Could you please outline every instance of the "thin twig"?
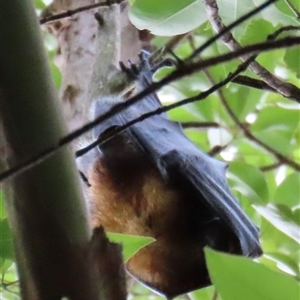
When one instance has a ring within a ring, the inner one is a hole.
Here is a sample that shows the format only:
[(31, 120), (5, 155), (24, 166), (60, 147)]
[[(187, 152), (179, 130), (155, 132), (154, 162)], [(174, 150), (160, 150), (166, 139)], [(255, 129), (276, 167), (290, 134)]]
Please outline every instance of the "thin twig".
[(278, 93), (278, 91), (277, 91), (268, 85), (268, 84), (261, 80), (252, 78), (247, 76), (240, 75), (238, 76), (232, 80), (232, 82), (238, 84), (250, 87), (261, 90), (263, 90), (271, 92)]
[(71, 10), (66, 11), (62, 13), (57, 14), (47, 17), (44, 18), (40, 20), (40, 25), (44, 25), (43, 24), (55, 21), (65, 18), (70, 17), (78, 13), (96, 8), (103, 6), (109, 6), (115, 3), (118, 4), (126, 0), (117, 0), (111, 1), (113, 0), (107, 0), (107, 1), (84, 6)]
[(220, 99), (224, 107), (231, 118), (234, 122), (241, 130), (245, 136), (246, 137), (253, 142), (259, 146), (266, 150), (279, 160), (282, 163), (284, 163), (297, 170), (300, 171), (300, 165), (276, 151), (276, 150), (255, 137), (248, 129), (244, 124), (240, 122), (238, 118), (233, 111), (226, 100), (226, 99), (221, 91), (219, 89)]
[(180, 123), (184, 129), (191, 128), (219, 128), (221, 127), (219, 123), (215, 122), (207, 122), (192, 121), (188, 122), (182, 122)]
[(218, 293), (216, 289), (215, 289), (212, 299), (213, 300), (217, 300), (218, 296)]
[(154, 61), (161, 60), (164, 56), (175, 48), (183, 39), (187, 38), (190, 34), (189, 31), (188, 33), (177, 35), (173, 37), (161, 48), (152, 53), (151, 58), (151, 62)]
[[(276, 93), (278, 93), (279, 92), (270, 86), (265, 82), (261, 80), (252, 78), (247, 76), (240, 75), (238, 76), (232, 80), (232, 82), (261, 90), (264, 90)], [(285, 26), (280, 28), (266, 38), (269, 40), (275, 40), (281, 33), (289, 31), (300, 30), (300, 26)]]
[(284, 26), (275, 31), (275, 32), (267, 37), (268, 40), (273, 40), (277, 38), (281, 33), (289, 31), (300, 30), (300, 26), (295, 26), (289, 25), (291, 26)]
[(260, 169), (262, 172), (266, 172), (271, 171), (283, 165), (283, 162), (281, 161), (279, 161), (273, 164), (260, 167)]
[(214, 157), (219, 154), (224, 150), (227, 148), (228, 144), (224, 145), (217, 145), (212, 148), (207, 154), (212, 157)]
[[(269, 152), (278, 159), (280, 164), (284, 163), (292, 167), (297, 169), (298, 166), (300, 171), (300, 166), (299, 166), (293, 161), (285, 157), (278, 152), (273, 148), (272, 148), (254, 136), (245, 124), (242, 123), (235, 114), (229, 105), (227, 100), (222, 90), (223, 89), (218, 89), (217, 93), (218, 93), (220, 99), (225, 109), (233, 121), (241, 130), (246, 138), (247, 138), (253, 142)], [(208, 72), (207, 76), (212, 85), (216, 85), (212, 77)], [(251, 56), (253, 57), (248, 59), (248, 63), (249, 65), (254, 58), (255, 60), (255, 56)]]

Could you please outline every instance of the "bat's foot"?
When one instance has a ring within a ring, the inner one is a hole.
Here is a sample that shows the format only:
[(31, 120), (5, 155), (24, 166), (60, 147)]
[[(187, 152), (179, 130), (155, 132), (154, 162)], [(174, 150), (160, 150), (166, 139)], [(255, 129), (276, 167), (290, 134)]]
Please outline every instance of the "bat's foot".
[(135, 80), (139, 80), (141, 77), (146, 78), (147, 78), (148, 83), (152, 81), (152, 77), (153, 75), (159, 68), (167, 66), (173, 66), (174, 64), (174, 60), (169, 58), (165, 59), (159, 63), (155, 65), (152, 66), (151, 61), (150, 63), (151, 58), (151, 54), (145, 50), (141, 50), (139, 54), (138, 55), (140, 63), (138, 65), (133, 63), (129, 60), (128, 61), (128, 67), (125, 66), (123, 62), (120, 62), (120, 66), (121, 70), (127, 74), (130, 77)]
[(145, 72), (149, 73), (151, 78), (153, 73), (152, 68), (150, 62), (150, 53), (144, 50), (142, 50), (138, 55), (140, 62), (138, 65), (131, 62), (133, 61), (129, 60), (128, 61), (128, 66), (125, 66), (123, 62), (119, 62), (121, 70), (127, 74), (130, 77), (135, 80), (138, 80), (140, 75)]

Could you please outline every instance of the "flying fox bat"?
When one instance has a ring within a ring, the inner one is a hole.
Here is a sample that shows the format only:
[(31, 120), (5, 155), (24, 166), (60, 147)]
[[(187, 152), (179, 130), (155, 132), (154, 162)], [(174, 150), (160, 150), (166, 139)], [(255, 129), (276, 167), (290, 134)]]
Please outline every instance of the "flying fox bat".
[[(203, 248), (207, 246), (220, 251), (252, 257), (258, 257), (262, 252), (259, 242), (257, 228), (246, 215), (229, 190), (225, 176), (226, 164), (207, 155), (188, 139), (179, 124), (170, 120), (165, 113), (154, 116), (132, 126), (116, 135), (82, 158), (86, 163), (79, 163), (86, 166), (81, 170), (86, 176), (89, 183), (86, 189), (94, 227), (103, 226), (106, 231), (120, 233), (154, 237), (155, 242), (139, 250), (126, 264), (127, 271), (134, 277), (154, 290), (165, 295), (168, 299), (211, 284), (206, 266)], [(143, 114), (161, 107), (161, 103), (154, 92), (133, 105), (103, 122), (94, 129), (93, 138), (98, 139), (117, 127), (121, 126)], [(153, 71), (149, 62), (147, 53), (143, 52), (140, 55), (141, 63), (137, 66), (132, 64), (130, 68), (122, 68), (134, 77), (141, 90), (151, 83)], [(108, 111), (115, 105), (125, 100), (113, 96), (95, 100), (93, 109), (95, 118)]]

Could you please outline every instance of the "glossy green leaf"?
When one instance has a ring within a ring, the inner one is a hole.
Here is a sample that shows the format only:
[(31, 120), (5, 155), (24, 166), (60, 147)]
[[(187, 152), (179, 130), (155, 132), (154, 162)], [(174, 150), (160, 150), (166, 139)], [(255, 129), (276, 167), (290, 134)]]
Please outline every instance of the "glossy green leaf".
[(243, 195), (249, 199), (252, 203), (257, 203), (261, 204), (268, 201), (268, 190), (266, 182), (261, 171), (256, 167), (239, 162), (231, 162), (227, 173), (227, 177), (230, 182), (232, 189), (239, 191)]
[(293, 47), (295, 48), (287, 49), (285, 53), (284, 60), (286, 64), (291, 71), (295, 72), (296, 76), (296, 77), (300, 79), (300, 47)]
[(210, 276), (216, 288), (224, 300), (284, 300), (299, 300), (300, 285), (291, 277), (281, 273), (273, 271), (262, 265), (252, 261), (246, 258), (220, 253), (206, 247), (205, 254)]
[(293, 11), (291, 7), (288, 3), (292, 4), (292, 5), (296, 10), (300, 11), (300, 2), (297, 0), (291, 0), (287, 1), (286, 0), (282, 1), (276, 1), (275, 4), (276, 8), (281, 12), (289, 16), (294, 18), (295, 17), (295, 13)]
[(129, 17), (132, 23), (140, 30), (146, 29), (150, 31), (155, 35), (168, 36), (182, 34), (193, 30), (206, 21), (207, 19), (202, 1), (198, 0), (171, 0), (173, 1), (165, 0), (136, 0), (131, 7), (129, 13)]
[(296, 130), (299, 120), (299, 110), (292, 110), (280, 108), (280, 107), (273, 106), (263, 108), (258, 115), (257, 119), (250, 127), (251, 130), (254, 136), (278, 152), (285, 155), (290, 155), (293, 148), (291, 141), (293, 135), (293, 131)]
[(255, 132), (269, 130), (267, 131), (282, 130), (288, 131), (291, 130), (295, 130), (298, 124), (299, 120), (300, 114), (299, 110), (286, 109), (276, 106), (266, 107), (260, 111), (256, 120), (251, 126), (251, 130)]
[(268, 21), (263, 19), (252, 20), (251, 22), (247, 28), (245, 33), (244, 34), (241, 38), (241, 42), (244, 46), (250, 43), (252, 44), (262, 42), (267, 40), (268, 35), (274, 32), (274, 28), (272, 24)]
[(125, 262), (132, 256), (140, 249), (151, 243), (155, 241), (153, 238), (149, 237), (137, 236), (120, 234), (116, 233), (107, 233), (108, 238), (111, 242), (120, 243), (122, 244), (122, 251), (123, 257)]
[(287, 236), (291, 238), (298, 243), (300, 243), (300, 228), (293, 220), (289, 219), (281, 213), (279, 209), (273, 204), (269, 204), (265, 207), (256, 205), (254, 206), (258, 213), (261, 215), (269, 222), (275, 227), (282, 232)]
[(5, 274), (5, 273), (9, 268), (12, 264), (12, 261), (10, 260), (1, 258), (1, 262), (0, 271), (1, 274)]
[(3, 219), (1, 220), (0, 221), (0, 257), (2, 258), (9, 259), (13, 259), (14, 257), (14, 251), (12, 237), (11, 231), (7, 219)]
[(295, 208), (292, 212), (293, 214), (293, 218), (294, 222), (298, 224), (299, 227), (300, 225), (300, 207)]
[(278, 187), (275, 193), (274, 200), (275, 203), (279, 203), (284, 204), (292, 208), (292, 207), (297, 205), (300, 204), (300, 174), (295, 172), (295, 173), (290, 174)]
[(34, 0), (34, 5), (36, 9), (44, 9), (46, 6), (46, 4), (41, 0)]
[[(299, 23), (300, 22), (295, 19), (297, 18), (292, 18), (288, 16), (280, 11), (279, 11), (275, 5), (271, 5), (267, 7), (267, 8), (260, 12), (259, 17), (266, 20), (270, 21), (274, 26), (278, 25), (282, 26), (289, 25), (298, 25)], [(252, 0), (255, 5), (257, 6), (263, 3), (259, 0)], [(276, 2), (282, 2), (286, 0), (284, 0), (280, 0)], [(292, 0), (295, 1), (299, 1), (297, 0)]]
[(0, 219), (5, 219), (7, 216), (5, 205), (4, 200), (4, 194), (2, 190), (0, 190)]
[(299, 268), (298, 266), (298, 262), (294, 260), (293, 259), (292, 257), (283, 253), (274, 252), (272, 253), (265, 253), (264, 257), (265, 256), (270, 259), (271, 259), (276, 262), (276, 264), (277, 268), (283, 271), (295, 276), (299, 276), (300, 274)]

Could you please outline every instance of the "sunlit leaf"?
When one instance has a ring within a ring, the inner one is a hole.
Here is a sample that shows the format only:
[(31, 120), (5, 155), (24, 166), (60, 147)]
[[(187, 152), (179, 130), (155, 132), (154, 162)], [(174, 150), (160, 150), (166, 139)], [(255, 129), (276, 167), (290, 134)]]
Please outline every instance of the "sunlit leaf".
[(290, 300), (298, 300), (299, 298), (300, 287), (296, 280), (284, 274), (273, 271), (262, 265), (245, 258), (226, 254), (220, 253), (206, 247), (205, 254), (210, 276), (214, 284), (224, 300), (277, 300), (281, 300), (285, 299)]
[(4, 200), (4, 194), (2, 190), (0, 190), (0, 219), (5, 219), (7, 216), (5, 205)]
[(290, 207), (292, 207), (298, 204), (300, 204), (300, 174), (295, 172), (295, 173), (290, 174), (278, 187), (275, 193), (274, 202), (277, 203), (281, 203), (286, 205)]
[(300, 78), (300, 62), (299, 64), (300, 58), (300, 47), (293, 47), (295, 48), (287, 49), (285, 53), (284, 60), (287, 65), (289, 69), (296, 73), (296, 77), (299, 78)]
[(204, 7), (202, 1), (198, 0), (175, 0), (171, 1), (165, 0), (136, 0), (130, 9), (129, 18), (134, 25), (141, 30), (146, 29), (157, 35), (168, 36), (181, 34), (193, 30), (206, 21), (206, 16)]
[(276, 1), (275, 4), (276, 8), (281, 12), (289, 16), (294, 18), (295, 16), (295, 14), (292, 9), (289, 5), (288, 3), (290, 3), (296, 10), (300, 11), (300, 2), (297, 0), (290, 0), (288, 1)]
[(244, 34), (241, 38), (240, 42), (244, 45), (245, 45), (249, 44), (249, 42), (253, 43), (257, 43), (262, 42), (267, 40), (268, 35), (274, 32), (274, 28), (272, 24), (268, 21), (264, 19), (259, 19), (251, 21), (251, 22), (247, 28), (247, 29)]
[(3, 219), (1, 220), (0, 221), (0, 257), (2, 258), (9, 259), (13, 259), (14, 257), (14, 251), (12, 237), (11, 231), (7, 219)]
[(293, 221), (286, 218), (275, 205), (269, 203), (266, 207), (254, 205), (255, 209), (267, 220), (275, 227), (286, 235), (291, 238), (295, 241), (299, 243), (300, 243), (300, 227), (294, 222)]
[(153, 242), (154, 240), (153, 238), (149, 237), (136, 236), (113, 233), (107, 233), (107, 235), (110, 241), (117, 243), (121, 243), (123, 247), (122, 246), (122, 250), (124, 261), (126, 261), (132, 256), (140, 249)]
[(268, 190), (266, 182), (260, 170), (253, 166), (248, 165), (244, 163), (236, 162), (231, 162), (227, 173), (227, 177), (231, 184), (232, 189), (234, 189), (238, 191), (246, 197), (253, 203), (259, 203), (261, 204), (268, 201)]

